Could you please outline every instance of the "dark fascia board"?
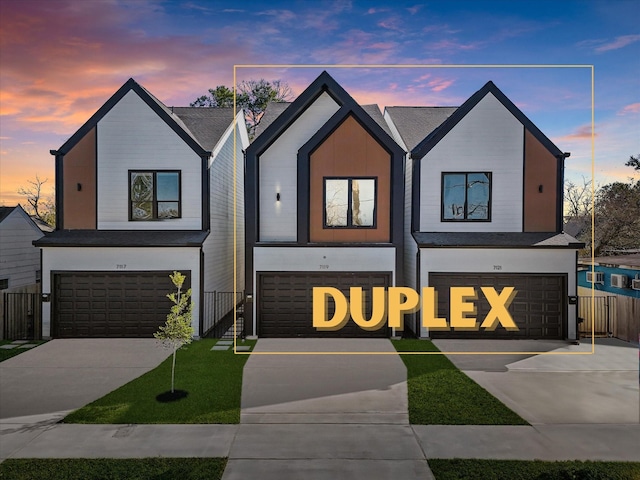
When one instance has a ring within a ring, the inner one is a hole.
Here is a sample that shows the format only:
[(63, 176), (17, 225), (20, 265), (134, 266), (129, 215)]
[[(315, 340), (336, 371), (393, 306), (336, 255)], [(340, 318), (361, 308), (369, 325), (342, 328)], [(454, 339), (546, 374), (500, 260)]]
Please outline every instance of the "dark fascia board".
[(201, 157), (209, 157), (212, 153), (207, 151), (186, 132), (133, 78), (130, 78), (125, 84), (120, 87), (116, 93), (109, 98), (83, 126), (79, 129), (57, 150), (50, 150), (51, 155), (65, 155), (119, 102), (128, 92), (132, 90), (173, 130)]
[(336, 102), (341, 107), (348, 103), (356, 103), (352, 97), (324, 70), (272, 123), (251, 143), (247, 149), (247, 157), (256, 157), (263, 153), (281, 134), (285, 132), (294, 121), (323, 93), (328, 93)]
[(513, 104), (492, 81), (488, 81), (485, 85), (468, 99), (439, 127), (430, 134), (413, 149), (411, 153), (412, 158), (417, 159), (421, 159), (481, 101), (488, 93), (492, 93), (507, 109), (517, 119), (521, 122), (528, 131), (537, 139), (557, 158), (564, 156), (562, 151), (531, 122), (521, 110)]
[(351, 116), (389, 153), (394, 157), (394, 160), (399, 157), (404, 157), (405, 152), (384, 130), (373, 118), (358, 104), (353, 100), (345, 104), (299, 149), (299, 153), (307, 156), (312, 154), (339, 126)]

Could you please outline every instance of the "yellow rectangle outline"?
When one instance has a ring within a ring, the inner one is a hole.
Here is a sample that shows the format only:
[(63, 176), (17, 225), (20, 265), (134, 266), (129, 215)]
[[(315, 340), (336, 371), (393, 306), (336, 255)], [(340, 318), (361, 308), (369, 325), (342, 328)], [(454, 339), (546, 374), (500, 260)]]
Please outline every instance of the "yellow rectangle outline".
[[(594, 143), (595, 139), (594, 76), (594, 64), (442, 64), (321, 64), (234, 64), (233, 68), (234, 148), (234, 170), (233, 174), (234, 184), (233, 190), (234, 194), (233, 205), (234, 216), (233, 227), (234, 251), (233, 255), (234, 271), (234, 312), (233, 319), (234, 341), (233, 348), (234, 354), (245, 355), (409, 355), (554, 355), (591, 355), (595, 353), (595, 322), (592, 322), (591, 333), (591, 351), (581, 352), (522, 352), (518, 351), (506, 352), (378, 352), (251, 352), (237, 351), (237, 302), (236, 295), (237, 273), (237, 208), (236, 172), (237, 132), (236, 124), (237, 108), (236, 102), (237, 84), (237, 69), (248, 68), (394, 68), (407, 68), (411, 69), (428, 68), (587, 68), (591, 70), (591, 172), (592, 206), (591, 225), (592, 245), (594, 244), (595, 216), (594, 217), (595, 189)], [(595, 311), (595, 287), (592, 283), (591, 290), (591, 308)], [(591, 249), (591, 272), (595, 271), (593, 247)], [(576, 330), (576, 336), (579, 341), (579, 332)]]

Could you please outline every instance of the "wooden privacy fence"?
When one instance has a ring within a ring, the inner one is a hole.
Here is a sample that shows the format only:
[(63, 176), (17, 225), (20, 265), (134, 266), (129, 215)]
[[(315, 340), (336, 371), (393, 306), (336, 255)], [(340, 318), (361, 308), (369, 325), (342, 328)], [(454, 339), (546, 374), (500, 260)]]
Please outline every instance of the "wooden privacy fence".
[(581, 336), (586, 337), (591, 336), (592, 332), (598, 337), (609, 336), (632, 342), (637, 342), (640, 331), (640, 299), (619, 295), (609, 295), (605, 296), (579, 296), (578, 315), (583, 321), (579, 325), (579, 332)]
[(42, 333), (41, 328), (42, 324), (41, 317), (41, 301), (39, 293), (3, 293), (3, 338), (7, 340), (37, 340), (41, 339)]

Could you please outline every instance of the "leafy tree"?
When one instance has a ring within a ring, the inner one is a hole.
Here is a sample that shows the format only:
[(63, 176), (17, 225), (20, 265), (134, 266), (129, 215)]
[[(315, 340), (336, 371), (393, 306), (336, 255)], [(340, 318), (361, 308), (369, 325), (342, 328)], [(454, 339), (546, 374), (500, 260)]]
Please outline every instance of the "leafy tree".
[(176, 355), (177, 350), (184, 345), (191, 343), (194, 332), (192, 325), (192, 312), (191, 291), (190, 287), (185, 293), (181, 292), (186, 276), (175, 270), (170, 278), (177, 291), (166, 295), (173, 303), (164, 326), (160, 326), (158, 332), (154, 333), (155, 338), (162, 341), (165, 346), (172, 349), (172, 362), (171, 393), (174, 394), (174, 387)]
[[(602, 186), (596, 189), (593, 198), (591, 182), (583, 178), (582, 185), (578, 185), (570, 181), (565, 183), (565, 229), (572, 228), (577, 231), (576, 237), (587, 245), (586, 254), (590, 254), (593, 249), (593, 256), (621, 252), (627, 250), (640, 248), (640, 180), (630, 179), (628, 183), (622, 182), (616, 182)], [(635, 162), (640, 161), (640, 154), (638, 158), (631, 156), (626, 165), (639, 170)], [(592, 213), (595, 226), (592, 245), (592, 228), (591, 219)]]
[(49, 179), (41, 180), (37, 174), (34, 180), (26, 180), (30, 186), (26, 187), (19, 187), (17, 193), (26, 197), (28, 205), (25, 209), (29, 215), (33, 215), (40, 220), (46, 223), (52, 227), (55, 227), (56, 218), (55, 203), (55, 196), (53, 193), (45, 197), (42, 191), (44, 185)]
[[(271, 102), (286, 102), (293, 98), (292, 92), (287, 83), (280, 80), (269, 81), (261, 79), (259, 80), (244, 80), (237, 85), (236, 94), (236, 106), (244, 110), (250, 137), (254, 136), (257, 127), (267, 106)], [(209, 94), (199, 97), (189, 105), (197, 107), (233, 107), (233, 91), (227, 87), (222, 85), (209, 90)]]
[(224, 85), (220, 85), (213, 89), (208, 89), (209, 95), (202, 95), (189, 105), (193, 107), (206, 107), (229, 108), (233, 108), (233, 91)]
[(635, 171), (640, 171), (640, 154), (636, 155), (638, 156), (630, 156), (629, 160), (625, 163), (625, 166), (629, 166), (633, 168), (634, 168)]

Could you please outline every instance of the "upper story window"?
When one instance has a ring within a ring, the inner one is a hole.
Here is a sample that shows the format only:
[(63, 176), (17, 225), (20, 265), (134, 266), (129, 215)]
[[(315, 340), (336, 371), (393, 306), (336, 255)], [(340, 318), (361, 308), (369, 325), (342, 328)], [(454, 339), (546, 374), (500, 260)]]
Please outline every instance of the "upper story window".
[(7, 278), (3, 278), (1, 279), (0, 280), (0, 290), (8, 289), (9, 287), (9, 279)]
[(442, 173), (442, 221), (491, 221), (491, 172), (481, 172), (457, 173)]
[(129, 219), (133, 221), (148, 221), (168, 219), (181, 217), (181, 179), (180, 171), (129, 171), (130, 199), (130, 206)]
[(324, 178), (324, 228), (374, 228), (376, 224), (376, 178)]

